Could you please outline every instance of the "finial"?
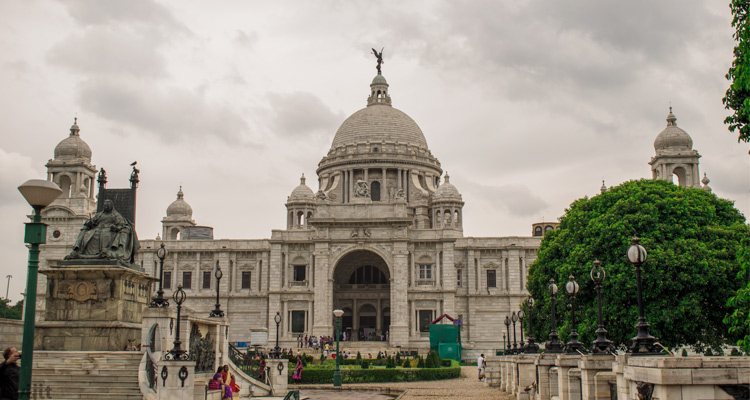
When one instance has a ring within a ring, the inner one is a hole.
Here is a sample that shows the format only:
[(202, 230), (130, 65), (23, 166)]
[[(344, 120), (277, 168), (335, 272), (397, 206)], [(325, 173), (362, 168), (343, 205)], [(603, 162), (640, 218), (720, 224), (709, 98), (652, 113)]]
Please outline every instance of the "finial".
[(372, 54), (374, 54), (375, 55), (377, 59), (377, 63), (376, 68), (379, 76), (380, 74), (381, 76), (381, 65), (384, 63), (383, 58), (383, 54), (384, 46), (379, 53), (375, 48), (372, 48)]
[(668, 125), (669, 126), (671, 125), (676, 126), (676, 118), (672, 110), (671, 102), (670, 101), (669, 112), (667, 119)]
[(300, 184), (302, 185), (306, 185), (305, 184), (306, 179), (303, 172), (300, 179)]
[(177, 199), (182, 199), (184, 198), (184, 194), (182, 190), (182, 186), (180, 184), (179, 190), (177, 194)]
[(711, 192), (712, 189), (708, 186), (708, 184), (710, 181), (709, 177), (708, 179), (707, 177), (705, 172), (704, 171), (704, 176), (701, 181), (703, 184), (703, 189), (709, 192)]
[(445, 183), (449, 183), (450, 175), (449, 177), (448, 171), (446, 171), (445, 176)]
[(603, 178), (602, 181), (602, 185), (600, 189), (601, 193), (605, 193), (608, 190), (605, 184), (605, 182)]
[(79, 132), (80, 130), (77, 124), (77, 113), (76, 116), (74, 118), (74, 124), (71, 126), (70, 131), (70, 136), (79, 135)]

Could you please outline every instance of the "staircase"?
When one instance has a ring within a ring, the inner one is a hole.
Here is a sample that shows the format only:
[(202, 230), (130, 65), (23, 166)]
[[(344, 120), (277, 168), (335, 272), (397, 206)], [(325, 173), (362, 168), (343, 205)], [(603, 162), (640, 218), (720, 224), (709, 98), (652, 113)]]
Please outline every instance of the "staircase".
[(76, 351), (35, 351), (32, 378), (32, 398), (44, 399), (67, 400), (75, 399), (79, 400), (86, 399), (143, 400), (138, 381), (139, 366), (143, 352), (119, 352), (97, 351), (86, 352)]

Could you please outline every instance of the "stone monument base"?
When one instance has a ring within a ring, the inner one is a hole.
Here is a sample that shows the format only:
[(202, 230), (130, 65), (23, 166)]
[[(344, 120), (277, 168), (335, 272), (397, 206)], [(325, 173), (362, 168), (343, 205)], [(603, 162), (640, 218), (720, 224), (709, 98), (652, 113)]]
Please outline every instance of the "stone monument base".
[(35, 348), (42, 350), (87, 351), (117, 351), (137, 349), (140, 344), (143, 311), (150, 301), (151, 283), (156, 279), (142, 272), (125, 267), (116, 262), (101, 261), (92, 266), (89, 259), (83, 265), (68, 265), (54, 267), (39, 271), (47, 276), (48, 282), (44, 320), (36, 323)]

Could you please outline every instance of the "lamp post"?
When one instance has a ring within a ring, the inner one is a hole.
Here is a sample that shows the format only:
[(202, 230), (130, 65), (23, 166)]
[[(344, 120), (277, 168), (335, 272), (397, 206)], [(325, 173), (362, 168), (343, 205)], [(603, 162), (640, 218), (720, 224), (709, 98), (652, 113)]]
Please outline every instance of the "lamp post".
[(516, 336), (516, 322), (518, 321), (518, 317), (515, 311), (512, 314), (511, 318), (514, 330), (513, 335), (514, 342), (513, 345), (513, 354), (517, 354), (518, 352)]
[(161, 308), (168, 307), (169, 303), (167, 299), (162, 295), (164, 294), (163, 287), (163, 268), (164, 260), (167, 256), (168, 252), (163, 242), (157, 250), (156, 254), (159, 259), (160, 266), (159, 271), (159, 284), (156, 296), (153, 297), (149, 305), (150, 308)]
[(41, 211), (58, 197), (63, 192), (55, 183), (44, 180), (29, 180), (18, 187), (18, 189), (26, 200), (34, 208), (33, 222), (26, 223), (24, 242), (30, 245), (29, 252), (24, 317), (24, 323), (22, 343), (22, 352), (24, 358), (20, 368), (19, 399), (28, 400), (31, 394), (31, 388), (33, 357), (33, 349), (35, 322), (35, 312), (39, 257), (39, 245), (46, 243), (46, 224), (41, 223)]
[(510, 341), (510, 336), (509, 327), (511, 323), (509, 316), (506, 315), (506, 320), (505, 318), (504, 325), (505, 323), (507, 333), (508, 341), (506, 349), (506, 354), (512, 354), (511, 346)]
[(217, 280), (216, 287), (216, 300), (215, 309), (210, 313), (209, 317), (224, 317), (224, 313), (220, 307), (220, 301), (219, 297), (220, 291), (220, 281), (223, 275), (222, 271), (217, 261), (217, 268), (215, 274), (216, 282)]
[(566, 290), (570, 296), (571, 308), (571, 332), (569, 336), (569, 340), (566, 344), (566, 351), (569, 353), (576, 353), (585, 351), (585, 347), (583, 345), (578, 339), (578, 335), (576, 326), (575, 311), (575, 296), (579, 290), (579, 285), (575, 280), (574, 276), (570, 274), (569, 280), (565, 286)]
[(182, 349), (181, 346), (180, 334), (181, 306), (186, 299), (186, 294), (181, 284), (180, 284), (177, 289), (173, 294), (173, 299), (177, 307), (177, 313), (175, 331), (175, 339), (173, 343), (174, 345), (172, 349), (165, 355), (165, 359), (174, 361), (177, 360), (188, 360), (188, 355), (187, 350)]
[(529, 311), (529, 316), (528, 314), (530, 332), (528, 338), (528, 343), (525, 348), (525, 352), (531, 354), (538, 353), (540, 347), (535, 343), (535, 339), (533, 335), (533, 308), (535, 301), (532, 296), (528, 299)]
[(9, 292), (9, 284), (10, 280), (12, 277), (13, 276), (9, 274), (6, 278), (7, 278), (6, 295), (5, 297), (6, 305), (4, 313), (4, 318), (7, 318), (7, 313), (9, 306), (10, 308), (10, 303), (8, 298)]
[(342, 377), (340, 369), (339, 343), (340, 330), (341, 326), (341, 318), (344, 313), (344, 311), (340, 309), (335, 309), (333, 313), (336, 319), (336, 359), (336, 368), (334, 372), (333, 379), (333, 387), (342, 387)]
[(636, 337), (632, 338), (632, 344), (627, 353), (634, 355), (656, 355), (660, 353), (654, 344), (659, 340), (649, 334), (649, 329), (650, 325), (646, 320), (643, 309), (642, 287), (641, 274), (641, 265), (646, 261), (647, 253), (644, 247), (639, 244), (639, 238), (635, 235), (631, 241), (631, 245), (628, 250), (627, 255), (630, 262), (634, 264), (637, 284), (637, 294), (639, 321), (636, 325), (638, 332)]
[(276, 342), (273, 353), (274, 353), (274, 358), (278, 359), (279, 358), (281, 353), (279, 345), (279, 327), (281, 320), (281, 316), (279, 312), (278, 311), (274, 317), (274, 321), (276, 325)]
[(545, 348), (546, 353), (563, 353), (563, 344), (559, 341), (558, 334), (556, 330), (556, 323), (555, 319), (556, 307), (555, 296), (558, 291), (558, 287), (555, 283), (554, 279), (550, 279), (548, 287), (548, 291), (550, 295), (551, 321), (551, 330), (549, 336), (550, 340), (546, 343)]
[(506, 351), (505, 348), (506, 350), (506, 335), (507, 334), (503, 333), (503, 353), (507, 352)]
[(520, 339), (519, 352), (524, 352), (525, 350), (524, 338), (523, 333), (523, 321), (525, 317), (525, 313), (522, 309), (517, 312), (518, 318), (520, 325)]
[(600, 265), (600, 261), (596, 260), (593, 263), (593, 267), (590, 273), (591, 278), (594, 283), (597, 292), (598, 306), (598, 321), (597, 338), (592, 344), (592, 353), (596, 355), (608, 355), (612, 353), (614, 345), (606, 337), (607, 332), (603, 325), (602, 316), (601, 290), (603, 282), (606, 276), (605, 270)]

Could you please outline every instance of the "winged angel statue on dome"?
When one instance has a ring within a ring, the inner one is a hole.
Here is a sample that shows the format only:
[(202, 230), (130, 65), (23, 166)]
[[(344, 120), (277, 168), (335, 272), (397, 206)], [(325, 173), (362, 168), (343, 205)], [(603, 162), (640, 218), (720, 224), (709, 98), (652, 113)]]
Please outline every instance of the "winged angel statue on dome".
[(384, 63), (383, 58), (383, 52), (384, 48), (381, 48), (381, 50), (379, 53), (376, 49), (372, 48), (372, 53), (376, 56), (377, 60), (377, 64), (376, 68), (378, 72), (378, 75), (381, 75), (381, 65)]

